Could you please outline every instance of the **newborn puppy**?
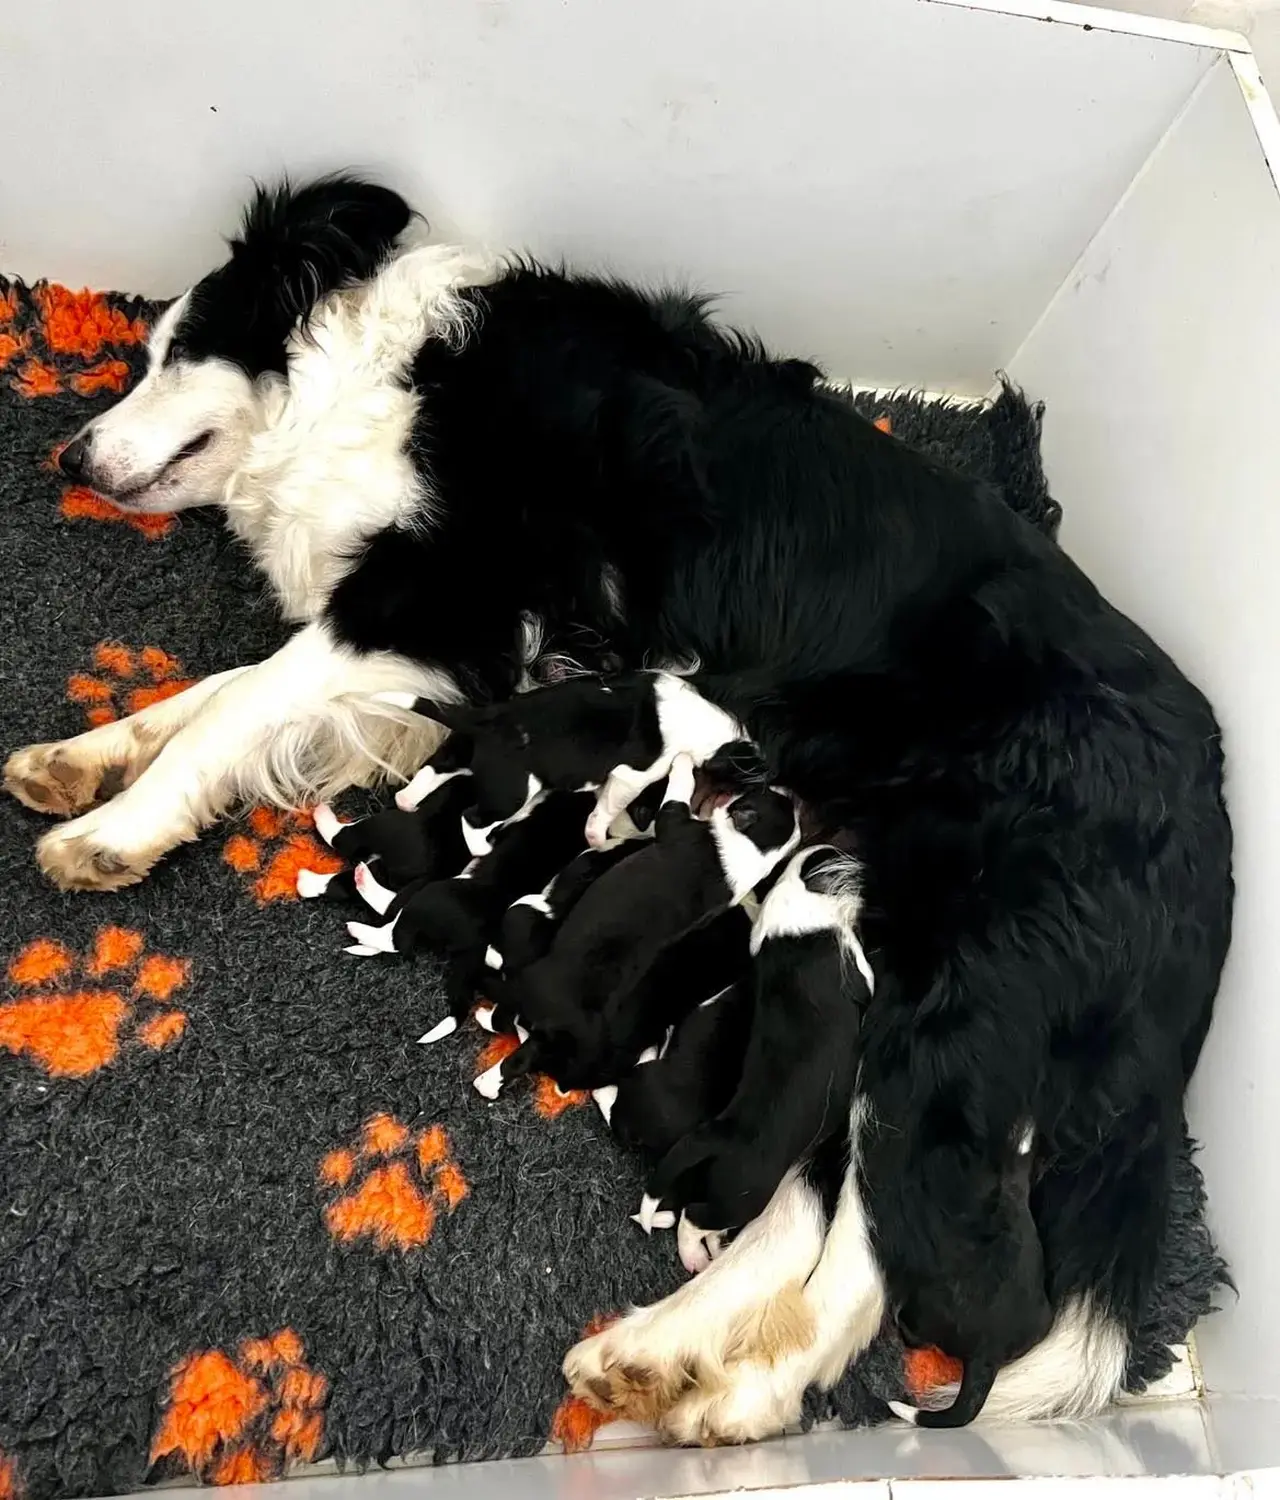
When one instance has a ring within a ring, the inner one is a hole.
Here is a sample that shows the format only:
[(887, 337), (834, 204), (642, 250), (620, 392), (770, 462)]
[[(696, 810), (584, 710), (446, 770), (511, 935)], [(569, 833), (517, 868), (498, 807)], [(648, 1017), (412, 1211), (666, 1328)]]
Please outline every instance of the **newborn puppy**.
[(486, 965), (509, 978), (548, 953), (559, 925), (588, 888), (619, 861), (637, 851), (638, 841), (651, 836), (660, 798), (660, 784), (654, 784), (615, 821), (609, 842), (600, 849), (585, 849), (564, 868), (541, 893), (522, 896), (504, 914), (497, 942), (486, 952)]
[(593, 815), (588, 842), (602, 846), (612, 823), (644, 788), (664, 779), (677, 752), (685, 751), (699, 764), (725, 742), (742, 738), (742, 728), (726, 713), (709, 702), (685, 679), (664, 672), (634, 672), (603, 679), (577, 678), (519, 695), (504, 703), (480, 707), (446, 704), (395, 693), (378, 695), (382, 700), (417, 712), (473, 739), (475, 806), (467, 815), (477, 853), (491, 826), (509, 818), (546, 790), (575, 790), (610, 783), (613, 790)]
[[(472, 800), (468, 771), (460, 770), (438, 775), (435, 788), (413, 812), (391, 807), (346, 824), (324, 803), (314, 810), (315, 829), (327, 844), (351, 864), (376, 862), (379, 881), (397, 891), (410, 883), (449, 877), (458, 873), (470, 858), (461, 828), (461, 816)], [(339, 888), (348, 884), (341, 876), (327, 876), (301, 870), (298, 879), (299, 894), (308, 897), (324, 894), (332, 898)]]
[(708, 1260), (707, 1238), (740, 1227), (762, 1212), (787, 1170), (803, 1160), (847, 1122), (856, 1072), (861, 1014), (873, 987), (872, 974), (856, 934), (860, 906), (856, 864), (827, 846), (796, 853), (765, 899), (752, 935), (753, 961), (749, 978), (751, 1022), (740, 1081), (725, 1109), (673, 1145), (651, 1177), (640, 1216), (643, 1225), (660, 1205), (682, 1211), (678, 1232), (681, 1259), (690, 1271), (702, 1270)]
[(934, 1345), (964, 1362), (963, 1377), (953, 1404), (946, 1409), (920, 1410), (891, 1402), (895, 1413), (925, 1428), (952, 1428), (968, 1424), (980, 1413), (1001, 1367), (1023, 1354), (1046, 1336), (1052, 1322), (1041, 1243), (1030, 1209), (1033, 1133), (1029, 1127), (1009, 1149), (1004, 1162), (979, 1165), (958, 1185), (968, 1200), (955, 1215), (947, 1216), (942, 1232), (929, 1238), (932, 1250), (928, 1275), (921, 1276), (899, 1308), (898, 1323), (905, 1340), (914, 1345)]
[(715, 811), (707, 823), (694, 820), (689, 806), (694, 790), (694, 766), (687, 754), (675, 757), (653, 840), (589, 887), (560, 927), (550, 952), (514, 980), (517, 1007), (532, 1035), (501, 1067), (502, 1080), (531, 1070), (549, 1074), (561, 1087), (592, 1088), (615, 1082), (647, 1042), (661, 1037), (668, 1021), (663, 999), (641, 978), (665, 946), (714, 914), (741, 901), (795, 846), (799, 838), (794, 805), (784, 793), (767, 789), (749, 794)]
[[(597, 1101), (616, 1135), (625, 1143), (663, 1155), (683, 1137), (719, 1113), (729, 1103), (740, 1081), (750, 1025), (750, 987), (738, 980), (700, 1003), (676, 1024), (670, 1042), (657, 1059), (635, 1067), (616, 1085), (597, 1091)], [(730, 914), (746, 916), (738, 907)]]
[(347, 929), (356, 942), (348, 951), (362, 955), (434, 949), (449, 955), (453, 962), (449, 985), (449, 1014), (427, 1037), (433, 1041), (451, 1032), (470, 1008), (477, 988), (488, 976), (483, 958), (503, 913), (517, 896), (542, 889), (551, 877), (582, 849), (584, 817), (593, 800), (590, 793), (560, 793), (547, 797), (519, 819), (513, 820), (495, 833), (493, 850), (452, 879), (416, 884), (397, 897), (373, 883), (365, 866), (357, 872), (362, 895), (391, 919), (379, 928), (352, 921)]

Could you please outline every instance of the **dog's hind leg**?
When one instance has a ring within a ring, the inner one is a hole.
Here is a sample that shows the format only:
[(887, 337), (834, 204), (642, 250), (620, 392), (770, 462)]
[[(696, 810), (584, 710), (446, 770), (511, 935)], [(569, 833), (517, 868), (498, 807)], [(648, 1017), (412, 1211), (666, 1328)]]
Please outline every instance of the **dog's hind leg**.
[(323, 624), (311, 624), (265, 662), (233, 674), (204, 696), (195, 713), (171, 735), (147, 768), (112, 800), (43, 836), (36, 855), (45, 874), (63, 889), (112, 890), (138, 882), (161, 857), (243, 799), (288, 806), (319, 800), (383, 771), (420, 764), (438, 733), (427, 721), (397, 716), (372, 701), (372, 694), (395, 685), (432, 691), (438, 696), (455, 690), (444, 673), (387, 653), (358, 653), (337, 643)]

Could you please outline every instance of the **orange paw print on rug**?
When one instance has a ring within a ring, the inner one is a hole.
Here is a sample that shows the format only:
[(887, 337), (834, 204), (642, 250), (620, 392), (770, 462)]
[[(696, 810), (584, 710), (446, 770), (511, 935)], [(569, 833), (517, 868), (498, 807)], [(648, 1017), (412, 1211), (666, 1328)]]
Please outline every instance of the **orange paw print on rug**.
[(110, 351), (136, 346), (147, 337), (147, 324), (101, 294), (86, 290), (74, 291), (58, 284), (42, 283), (30, 289), (10, 285), (0, 296), (0, 369), (25, 355), (9, 385), (27, 399), (60, 395), (65, 389), (86, 397), (105, 391), (124, 392), (132, 376), (129, 364)]
[(344, 869), (344, 863), (314, 835), (312, 814), (308, 811), (285, 812), (260, 805), (252, 809), (247, 816), (249, 832), (232, 834), (223, 847), (223, 859), (232, 869), (251, 879), (251, 889), (260, 903), (297, 899), (297, 877), (300, 870), (307, 869), (323, 874), (332, 874)]
[(101, 642), (93, 650), (93, 672), (71, 674), (67, 682), (67, 698), (83, 707), (89, 726), (98, 726), (132, 714), (183, 691), (194, 683), (179, 660), (158, 647), (150, 646), (134, 649), (117, 642)]
[(145, 952), (145, 938), (138, 931), (114, 926), (99, 930), (91, 953), (79, 957), (58, 941), (40, 937), (23, 948), (8, 966), (8, 979), (15, 998), (0, 1006), (0, 1046), (15, 1054), (28, 1056), (53, 1077), (85, 1077), (101, 1069), (118, 1057), (123, 1036), (130, 1036), (154, 1052), (176, 1044), (186, 1028), (187, 1015), (170, 1004), (174, 994), (189, 982), (190, 961)]
[(241, 1344), (234, 1359), (221, 1350), (207, 1350), (190, 1355), (173, 1370), (166, 1409), (150, 1453), (152, 1463), (172, 1455), (203, 1481), (218, 1484), (258, 1483), (279, 1477), (290, 1462), (312, 1462), (322, 1450), (328, 1378), (306, 1365), (304, 1343), (292, 1329), (285, 1328), (268, 1337), (248, 1339)]
[(69, 486), (64, 490), (59, 503), (60, 513), (65, 520), (86, 520), (125, 525), (152, 541), (168, 535), (177, 523), (173, 514), (127, 512), (85, 486)]
[[(598, 1430), (618, 1419), (613, 1414), (600, 1411), (578, 1396), (568, 1394), (560, 1403), (553, 1416), (549, 1434), (550, 1441), (560, 1443), (566, 1454), (580, 1453), (591, 1447)], [(589, 1321), (580, 1337), (585, 1339), (603, 1331), (617, 1321), (618, 1314), (596, 1315)]]
[[(562, 1090), (548, 1075), (534, 1074), (531, 1078), (533, 1086), (533, 1106), (537, 1114), (548, 1121), (554, 1119), (569, 1109), (584, 1106), (592, 1101), (589, 1092), (578, 1090)], [(519, 1045), (518, 1037), (509, 1034), (495, 1033), (476, 1057), (475, 1072), (478, 1076), (512, 1054)]]
[(423, 1246), (432, 1235), (439, 1207), (451, 1214), (469, 1193), (467, 1182), (452, 1155), (446, 1131), (437, 1124), (415, 1134), (389, 1114), (376, 1114), (366, 1121), (356, 1145), (331, 1151), (320, 1162), (319, 1179), (324, 1188), (340, 1190), (340, 1194), (323, 1210), (326, 1227), (342, 1243), (370, 1237), (379, 1249), (407, 1250)]

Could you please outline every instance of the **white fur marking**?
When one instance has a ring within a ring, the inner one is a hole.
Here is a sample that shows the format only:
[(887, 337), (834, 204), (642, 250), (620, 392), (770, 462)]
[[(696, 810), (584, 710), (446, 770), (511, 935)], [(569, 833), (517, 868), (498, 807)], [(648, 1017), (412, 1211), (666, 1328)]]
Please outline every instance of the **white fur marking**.
[(300, 869), (296, 881), (297, 894), (303, 899), (313, 899), (322, 895), (334, 878), (334, 874), (323, 874), (307, 869)]
[(592, 1090), (592, 1097), (605, 1121), (606, 1125), (610, 1125), (612, 1112), (618, 1093), (618, 1085), (612, 1084)]
[(367, 904), (380, 915), (385, 914), (395, 900), (396, 893), (378, 882), (366, 863), (361, 862), (355, 866), (354, 879), (357, 892)]
[(476, 1006), (475, 1015), (476, 1023), (485, 1031), (492, 1034), (495, 1030), (494, 1016), (495, 1008), (492, 1004)]
[(315, 806), (313, 813), (313, 821), (317, 832), (323, 839), (327, 845), (332, 846), (334, 837), (343, 827), (348, 826), (344, 821), (339, 819), (327, 802)]
[(484, 1097), (492, 1101), (497, 1099), (503, 1086), (502, 1064), (500, 1060), (473, 1080), (473, 1087)]
[(419, 1043), (429, 1045), (449, 1036), (458, 1028), (457, 1018), (451, 1015), (444, 1018), (418, 1039)]
[(359, 944), (378, 952), (392, 953), (396, 951), (394, 940), (394, 931), (399, 919), (398, 915), (392, 922), (381, 927), (375, 927), (353, 921), (347, 923), (347, 932)]
[(499, 972), (503, 966), (503, 956), (494, 946), (490, 945), (486, 948), (484, 959), (486, 967)]

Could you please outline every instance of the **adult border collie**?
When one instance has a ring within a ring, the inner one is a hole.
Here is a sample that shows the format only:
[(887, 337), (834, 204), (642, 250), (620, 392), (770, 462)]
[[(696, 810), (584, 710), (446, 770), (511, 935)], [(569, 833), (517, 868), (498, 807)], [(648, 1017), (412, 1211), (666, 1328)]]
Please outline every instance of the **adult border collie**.
[[(853, 1357), (948, 1230), (947, 1206), (1030, 1120), (1037, 1139), (1033, 1201), (1055, 1321), (1049, 1337), (997, 1379), (987, 1413), (1084, 1414), (1117, 1390), (1160, 1246), (1184, 1086), (1197, 1060), (1228, 941), (1232, 888), (1219, 730), (1208, 703), (1149, 638), (1107, 604), (1066, 555), (990, 494), (873, 429), (804, 362), (774, 359), (752, 339), (716, 327), (700, 298), (400, 241), (412, 214), (396, 193), (342, 176), (256, 192), (226, 261), (172, 305), (153, 329), (146, 377), (121, 403), (86, 426), (61, 456), (63, 471), (138, 512), (220, 503), (300, 631), (267, 662), (218, 674), (137, 716), (9, 759), (7, 787), (35, 810), (75, 816), (40, 839), (39, 864), (63, 888), (110, 889), (140, 880), (160, 857), (239, 800), (325, 797), (381, 769), (407, 775), (433, 747), (420, 722), (371, 701), (382, 690), (483, 700), (521, 686), (536, 644), (592, 632), (631, 665), (698, 659), (700, 689), (746, 724), (778, 779), (806, 802), (812, 826), (854, 843), (864, 870), (862, 937), (876, 971), (841, 1206), (816, 1314), (824, 1355), (720, 1428), (715, 1388), (750, 1344), (740, 1298), (718, 1294), (758, 1243), (767, 1247), (739, 1286), (759, 1304), (779, 1278), (811, 1274), (822, 1225), (795, 1188), (689, 1289), (697, 1307), (641, 1309), (593, 1343), (583, 1395), (705, 1437), (759, 1435), (796, 1415), (804, 1381)], [(844, 1277), (830, 1257), (869, 1235), (883, 1279)]]

